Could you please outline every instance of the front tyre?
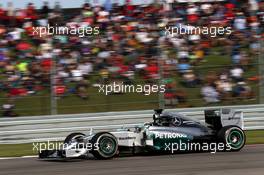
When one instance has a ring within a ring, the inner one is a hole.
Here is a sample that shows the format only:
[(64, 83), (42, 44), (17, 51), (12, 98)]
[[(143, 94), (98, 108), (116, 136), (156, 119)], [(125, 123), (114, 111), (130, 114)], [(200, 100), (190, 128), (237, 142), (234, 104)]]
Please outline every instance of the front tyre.
[(72, 133), (66, 137), (64, 141), (64, 144), (68, 144), (69, 145), (73, 142), (74, 142), (78, 141), (86, 135), (82, 133), (81, 133)]
[(244, 132), (240, 127), (234, 126), (225, 126), (219, 131), (218, 136), (219, 141), (225, 143), (226, 147), (226, 151), (237, 151), (241, 150), (244, 146), (246, 141), (246, 136)]
[(110, 159), (114, 157), (118, 152), (118, 144), (117, 140), (115, 136), (107, 132), (101, 132), (101, 133), (94, 134), (96, 135), (92, 138), (92, 142), (94, 146), (92, 153), (97, 159)]

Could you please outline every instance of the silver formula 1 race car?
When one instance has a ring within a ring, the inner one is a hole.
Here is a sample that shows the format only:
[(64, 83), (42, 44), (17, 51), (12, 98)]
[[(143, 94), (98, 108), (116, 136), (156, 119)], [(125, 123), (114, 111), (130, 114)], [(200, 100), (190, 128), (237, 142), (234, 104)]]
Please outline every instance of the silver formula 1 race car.
[(218, 151), (238, 151), (244, 147), (246, 138), (243, 129), (243, 112), (230, 109), (224, 108), (222, 109), (210, 109), (204, 111), (205, 120), (204, 124), (198, 121), (189, 118), (181, 114), (172, 112), (166, 112), (160, 109), (156, 110), (153, 116), (153, 121), (148, 123), (131, 128), (124, 128), (109, 132), (105, 132), (91, 133), (87, 135), (80, 133), (73, 133), (67, 136), (61, 149), (53, 150), (44, 150), (39, 153), (39, 159), (57, 159), (78, 158), (85, 157), (91, 154), (98, 159), (109, 159), (124, 153), (138, 154), (139, 153), (167, 153), (203, 151), (211, 151), (211, 149)]

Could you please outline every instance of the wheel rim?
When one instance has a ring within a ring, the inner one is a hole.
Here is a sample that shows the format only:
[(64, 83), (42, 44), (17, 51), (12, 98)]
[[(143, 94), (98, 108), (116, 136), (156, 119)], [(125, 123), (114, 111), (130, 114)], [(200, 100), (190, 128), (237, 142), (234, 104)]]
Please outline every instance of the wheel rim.
[(100, 146), (99, 146), (102, 153), (109, 156), (110, 155), (114, 154), (116, 149), (116, 143), (114, 139), (107, 137), (102, 137), (100, 141)]
[(244, 141), (244, 137), (243, 133), (242, 133), (238, 130), (231, 130), (228, 135), (227, 140), (227, 142), (232, 149), (238, 149), (243, 145)]

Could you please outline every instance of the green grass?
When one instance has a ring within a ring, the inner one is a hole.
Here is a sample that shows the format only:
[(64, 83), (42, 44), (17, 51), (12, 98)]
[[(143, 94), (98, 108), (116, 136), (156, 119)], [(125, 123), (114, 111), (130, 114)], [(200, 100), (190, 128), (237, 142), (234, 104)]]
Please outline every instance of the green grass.
[(33, 147), (32, 144), (1, 144), (0, 147), (0, 157), (10, 157), (19, 156), (34, 155), (38, 153), (32, 151)]
[[(34, 145), (31, 143), (27, 144), (1, 144), (0, 147), (0, 157), (10, 157), (21, 156), (34, 155), (38, 154), (36, 150), (33, 151)], [(246, 131), (247, 140), (246, 144), (264, 144), (264, 130), (257, 130), (253, 131)]]
[(254, 131), (246, 131), (247, 143), (248, 144), (263, 144), (264, 142), (264, 130), (256, 130)]

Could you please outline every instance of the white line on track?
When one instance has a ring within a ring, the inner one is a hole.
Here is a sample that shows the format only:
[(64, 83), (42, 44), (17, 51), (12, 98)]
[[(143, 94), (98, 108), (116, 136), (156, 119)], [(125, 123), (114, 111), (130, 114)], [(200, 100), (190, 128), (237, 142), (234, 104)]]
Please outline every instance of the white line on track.
[(35, 158), (39, 156), (35, 155), (31, 155), (33, 156), (28, 156), (14, 157), (0, 157), (0, 160), (5, 160), (18, 159), (32, 158)]

